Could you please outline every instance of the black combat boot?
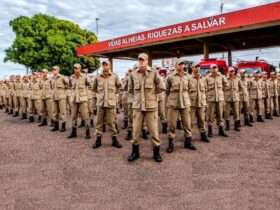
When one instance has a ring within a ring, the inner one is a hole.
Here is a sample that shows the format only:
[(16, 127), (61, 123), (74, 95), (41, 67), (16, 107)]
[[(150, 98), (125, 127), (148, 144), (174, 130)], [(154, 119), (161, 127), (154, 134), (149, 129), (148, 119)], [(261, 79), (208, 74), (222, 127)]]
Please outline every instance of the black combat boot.
[(116, 136), (112, 136), (112, 146), (118, 148), (122, 148), (122, 146), (117, 139), (117, 137)]
[(162, 133), (167, 134), (167, 122), (163, 122), (165, 123), (162, 123)]
[(280, 116), (275, 109), (273, 112), (273, 116), (278, 117)]
[(234, 126), (234, 130), (236, 131), (240, 131), (239, 121), (235, 121)]
[(103, 138), (101, 136), (97, 136), (96, 139), (95, 144), (91, 147), (94, 149), (96, 149), (102, 146), (101, 139)]
[(13, 109), (11, 109), (8, 114), (11, 115), (13, 114)]
[(23, 120), (27, 119), (27, 115), (28, 114), (24, 113), (23, 112), (21, 120), (22, 119)]
[(90, 125), (93, 129), (94, 125), (94, 120), (92, 118), (90, 121)]
[(39, 114), (38, 119), (39, 124), (40, 123), (42, 119), (42, 118)]
[(68, 137), (69, 139), (74, 138), (78, 137), (77, 136), (77, 128), (73, 127), (71, 133)]
[(32, 116), (29, 117), (29, 121), (30, 123), (34, 122), (34, 117)]
[(250, 122), (253, 123), (254, 123), (254, 120), (253, 115), (250, 114), (249, 117)]
[(201, 141), (208, 143), (210, 143), (210, 141), (206, 134), (206, 132), (202, 132), (201, 135)]
[(65, 132), (66, 130), (66, 123), (64, 122), (63, 121), (61, 127), (60, 132)]
[(174, 146), (173, 139), (169, 138), (169, 142), (168, 147), (166, 150), (167, 153), (172, 153), (174, 150)]
[(258, 115), (257, 118), (257, 122), (264, 122), (264, 121), (261, 115)]
[(213, 133), (212, 126), (209, 125), (208, 128), (208, 136), (209, 138), (213, 137)]
[(54, 121), (54, 127), (50, 130), (53, 132), (60, 130), (59, 129), (59, 122), (58, 121)]
[(18, 117), (19, 116), (19, 112), (17, 111), (16, 111), (13, 116), (14, 117)]
[(179, 130), (183, 129), (182, 128), (182, 122), (179, 120), (177, 120), (177, 123), (176, 128)]
[(55, 120), (51, 119), (50, 127), (54, 127), (54, 121)]
[(160, 146), (154, 146), (153, 149), (153, 158), (155, 161), (156, 162), (162, 162), (162, 158), (160, 154)]
[(122, 129), (126, 129), (128, 126), (128, 120), (124, 120), (124, 122), (122, 123), (124, 123), (122, 127)]
[(126, 140), (129, 140), (127, 141), (132, 140), (132, 132), (133, 131), (129, 130), (127, 132)]
[(146, 130), (144, 129), (142, 129), (142, 138), (146, 140), (148, 139), (148, 135)]
[(196, 148), (192, 143), (192, 137), (186, 137), (184, 143), (184, 148), (192, 150), (196, 150)]
[(219, 135), (224, 137), (228, 137), (228, 136), (225, 132), (223, 126), (219, 126)]
[(132, 144), (132, 153), (129, 155), (128, 160), (130, 162), (134, 161), (140, 158), (139, 147), (139, 145), (136, 145)]
[(7, 107), (5, 110), (5, 113), (9, 113), (9, 109)]
[(90, 129), (88, 126), (86, 129), (86, 134), (85, 139), (90, 139), (91, 138)]
[(244, 119), (244, 125), (247, 126), (252, 127), (253, 126), (250, 121), (248, 117), (246, 116)]
[(226, 126), (225, 130), (229, 131), (230, 129), (230, 121), (228, 120), (226, 120)]
[(81, 120), (81, 124), (80, 124), (79, 128), (81, 128), (85, 126), (85, 121), (83, 120)]
[(272, 114), (270, 112), (268, 116), (269, 118), (267, 119), (273, 120)]
[(38, 126), (40, 127), (47, 126), (47, 119), (45, 117), (40, 124)]
[(3, 108), (2, 104), (1, 106), (0, 104), (0, 110), (4, 109)]
[(272, 120), (272, 117), (270, 113), (266, 113), (265, 115), (265, 119), (269, 119)]

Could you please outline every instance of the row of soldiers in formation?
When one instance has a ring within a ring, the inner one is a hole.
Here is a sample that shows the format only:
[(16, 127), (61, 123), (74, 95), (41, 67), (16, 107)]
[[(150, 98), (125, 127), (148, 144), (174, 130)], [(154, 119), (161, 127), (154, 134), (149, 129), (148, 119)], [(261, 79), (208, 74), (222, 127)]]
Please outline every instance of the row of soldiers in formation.
[(148, 55), (142, 52), (138, 57), (138, 62), (133, 69), (130, 69), (122, 80), (111, 71), (111, 65), (109, 61), (102, 61), (102, 73), (96, 76), (88, 76), (82, 69), (80, 64), (75, 64), (73, 68), (73, 75), (69, 77), (61, 75), (58, 65), (51, 68), (53, 76), (49, 76), (48, 70), (44, 69), (39, 73), (26, 76), (11, 76), (8, 80), (0, 81), (0, 108), (16, 117), (20, 115), (31, 122), (35, 121), (35, 114), (40, 122), (39, 126), (46, 126), (50, 123), (53, 131), (65, 132), (67, 117), (71, 112), (72, 128), (69, 138), (77, 137), (78, 119), (82, 120), (80, 127), (85, 127), (87, 139), (91, 138), (90, 127), (94, 127), (94, 116), (96, 116), (95, 129), (96, 140), (91, 148), (97, 149), (102, 145), (102, 137), (107, 125), (112, 133), (112, 146), (118, 148), (123, 147), (117, 138), (118, 133), (117, 118), (119, 103), (124, 111), (124, 122), (123, 129), (127, 129), (126, 140), (132, 141), (132, 151), (127, 161), (134, 161), (140, 157), (139, 146), (141, 137), (147, 139), (149, 134), (153, 147), (153, 159), (157, 162), (161, 162), (159, 128), (168, 135), (168, 145), (166, 151), (171, 154), (174, 150), (174, 144), (176, 129), (183, 129), (185, 138), (184, 149), (197, 150), (192, 141), (192, 127), (196, 123), (201, 135), (201, 141), (209, 143), (209, 138), (213, 137), (213, 123), (217, 123), (219, 135), (224, 137), (228, 136), (225, 130), (230, 130), (230, 118), (233, 114), (234, 124), (234, 130), (240, 131), (242, 113), (244, 117), (244, 126), (253, 126), (253, 121), (264, 122), (264, 118), (271, 119), (275, 116), (279, 117), (280, 87), (280, 76), (275, 72), (270, 72), (270, 77), (264, 72), (257, 72), (252, 76), (247, 75), (245, 71), (236, 72), (231, 66), (226, 77), (220, 73), (216, 65), (211, 65), (210, 73), (205, 77), (201, 77), (199, 64), (193, 64), (191, 76), (185, 72), (184, 60), (177, 58), (175, 70), (169, 73), (166, 77), (148, 65)]

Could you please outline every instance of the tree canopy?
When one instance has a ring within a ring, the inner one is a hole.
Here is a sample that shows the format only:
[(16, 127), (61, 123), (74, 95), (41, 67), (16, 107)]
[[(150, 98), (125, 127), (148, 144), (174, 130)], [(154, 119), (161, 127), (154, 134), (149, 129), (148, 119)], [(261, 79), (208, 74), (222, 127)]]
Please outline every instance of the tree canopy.
[(81, 45), (93, 43), (97, 41), (96, 35), (88, 30), (82, 29), (76, 24), (70, 21), (55, 18), (55, 17), (43, 14), (37, 14), (32, 17), (21, 16), (11, 20), (9, 24), (16, 35), (15, 40), (9, 48), (5, 50), (6, 54), (4, 62), (10, 61), (16, 63), (21, 64), (34, 71), (39, 71), (44, 68), (49, 68), (52, 66), (56, 65), (60, 66), (62, 73), (68, 75), (72, 73), (72, 67), (74, 63), (81, 63), (84, 68), (88, 68), (89, 72), (96, 70), (100, 64), (98, 59), (90, 57), (76, 57), (76, 48)]

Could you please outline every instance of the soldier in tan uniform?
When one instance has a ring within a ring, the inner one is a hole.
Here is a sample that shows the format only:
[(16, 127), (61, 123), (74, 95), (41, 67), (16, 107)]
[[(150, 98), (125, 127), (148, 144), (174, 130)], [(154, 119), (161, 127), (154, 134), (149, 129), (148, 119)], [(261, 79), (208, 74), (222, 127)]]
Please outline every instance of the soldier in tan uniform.
[(93, 86), (94, 77), (93, 76), (88, 78), (90, 84), (87, 88), (88, 100), (88, 108), (89, 112), (90, 126), (93, 127), (94, 127), (94, 96), (95, 94), (92, 88)]
[(213, 64), (209, 67), (211, 68), (211, 72), (206, 76), (207, 92), (206, 97), (207, 95), (208, 109), (208, 136), (211, 137), (213, 136), (212, 127), (213, 124), (216, 116), (217, 125), (219, 126), (219, 135), (221, 136), (228, 137), (228, 136), (224, 131), (223, 115), (224, 107), (224, 94), (223, 90), (227, 85), (227, 81), (225, 77), (218, 71), (218, 68), (216, 64)]
[(271, 102), (272, 104), (273, 116), (279, 117), (280, 116), (279, 113), (279, 103), (278, 99), (279, 95), (278, 84), (279, 81), (277, 79), (277, 74), (276, 72), (272, 72), (270, 73), (271, 79), (271, 94), (272, 102)]
[(254, 74), (254, 78), (249, 82), (249, 94), (250, 96), (251, 116), (254, 116), (255, 109), (256, 110), (257, 120), (259, 122), (264, 122), (262, 115), (263, 115), (263, 84), (261, 78), (261, 73), (257, 72)]
[(177, 59), (176, 64), (176, 69), (174, 73), (168, 76), (166, 83), (167, 106), (168, 110), (168, 136), (169, 142), (167, 150), (168, 153), (172, 153), (174, 149), (174, 143), (176, 128), (176, 124), (179, 115), (181, 118), (182, 124), (184, 132), (185, 139), (184, 143), (184, 147), (192, 150), (196, 150), (192, 143), (191, 119), (191, 104), (189, 96), (189, 79), (186, 72), (184, 72), (185, 68), (185, 62), (181, 59)]
[(0, 80), (0, 109), (1, 111), (4, 107), (5, 102), (4, 104), (5, 98), (4, 100), (5, 96), (4, 98), (5, 94), (4, 92), (5, 90), (4, 85), (4, 81), (2, 80)]
[(200, 65), (198, 64), (194, 64), (192, 68), (192, 74), (190, 78), (189, 85), (189, 92), (191, 104), (191, 114), (192, 123), (195, 119), (197, 121), (197, 125), (199, 129), (201, 136), (201, 141), (208, 143), (210, 142), (210, 141), (207, 136), (206, 131), (206, 127), (205, 123), (206, 119), (205, 119), (207, 103), (206, 98), (206, 88), (207, 90), (206, 82), (205, 78), (202, 78), (200, 72)]
[(3, 81), (3, 88), (2, 86), (3, 90), (3, 94), (4, 102), (3, 108), (5, 109), (5, 113), (8, 113), (9, 112), (9, 108), (8, 106), (9, 102), (8, 97), (8, 81), (9, 80), (5, 79)]
[(28, 109), (29, 117), (29, 122), (34, 122), (34, 115), (38, 115), (38, 120), (41, 113), (41, 90), (40, 83), (39, 74), (34, 72), (32, 75), (32, 78), (29, 84), (29, 87), (31, 91), (30, 103), (27, 105), (29, 105)]
[(48, 71), (47, 69), (43, 69), (42, 72), (42, 77), (40, 82), (40, 86), (42, 91), (41, 96), (42, 101), (41, 102), (41, 108), (42, 120), (41, 124), (39, 124), (40, 127), (48, 125), (48, 120), (50, 120), (51, 122), (52, 116), (53, 97), (52, 90), (51, 80), (52, 79), (48, 78)]
[(16, 75), (15, 77), (14, 86), (14, 94), (13, 98), (14, 104), (14, 113), (13, 117), (15, 117), (19, 116), (20, 108), (20, 99), (21, 83), (21, 77), (20, 75)]
[[(158, 94), (158, 111), (159, 117), (162, 127), (162, 133), (166, 134), (167, 132), (167, 126), (166, 109), (166, 96), (165, 92), (163, 92)], [(160, 75), (160, 76), (162, 80), (163, 83), (165, 83), (166, 79), (166, 77), (164, 73), (163, 73), (161, 74)]]
[(65, 77), (59, 73), (61, 69), (57, 66), (53, 66), (52, 69), (53, 76), (52, 80), (53, 100), (53, 116), (54, 126), (52, 130), (50, 131), (58, 131), (59, 129), (59, 121), (61, 121), (61, 132), (65, 132), (66, 128), (66, 99), (67, 91), (69, 84), (69, 80)]
[(241, 70), (239, 71), (240, 77), (240, 81), (243, 87), (239, 92), (240, 94), (240, 114), (242, 109), (244, 116), (244, 125), (252, 127), (253, 126), (251, 123), (249, 118), (250, 114), (250, 113), (249, 94), (248, 89), (249, 80), (248, 79), (246, 76), (246, 72), (245, 70)]
[(243, 87), (239, 77), (237, 77), (235, 73), (235, 69), (233, 67), (229, 67), (228, 70), (228, 82), (226, 86), (224, 87), (225, 107), (224, 114), (224, 118), (226, 122), (226, 130), (230, 130), (230, 115), (231, 111), (233, 112), (234, 122), (234, 128), (236, 131), (240, 131), (240, 125), (241, 127), (240, 118), (240, 110), (239, 106), (240, 102), (240, 92), (242, 92)]
[(126, 140), (132, 140), (132, 131), (133, 115), (133, 111), (132, 107), (133, 103), (133, 95), (129, 91), (128, 87), (129, 83), (129, 79), (133, 70), (134, 69), (129, 69), (127, 73), (127, 75), (124, 81), (123, 87), (124, 85), (124, 91), (126, 92), (126, 96), (127, 116), (127, 133)]
[(22, 82), (21, 85), (21, 92), (22, 90), (21, 97), (21, 104), (20, 102), (21, 110), (22, 118), (20, 119), (27, 119), (28, 108), (29, 94), (29, 83), (28, 76), (23, 76)]
[(133, 161), (137, 160), (140, 156), (139, 151), (140, 135), (144, 120), (146, 122), (149, 131), (151, 135), (153, 147), (153, 159), (157, 162), (161, 162), (162, 160), (160, 153), (160, 143), (158, 125), (158, 113), (157, 94), (165, 90), (165, 86), (156, 71), (148, 65), (148, 56), (145, 52), (138, 55), (138, 65), (137, 69), (132, 72), (129, 78), (128, 90), (133, 96), (133, 130), (132, 151), (131, 155), (128, 157), (128, 161)]
[(91, 147), (94, 149), (99, 148), (102, 144), (103, 127), (104, 121), (109, 127), (112, 133), (112, 146), (117, 148), (121, 148), (122, 146), (117, 139), (116, 117), (117, 97), (117, 93), (121, 87), (121, 83), (117, 75), (111, 72), (111, 65), (109, 61), (102, 61), (102, 74), (95, 77), (93, 84), (93, 90), (97, 95), (97, 107), (96, 130), (96, 139), (95, 144)]
[(123, 119), (123, 124), (122, 129), (127, 129), (128, 125), (128, 93), (127, 89), (128, 85), (128, 72), (123, 79), (122, 77), (122, 86), (121, 90), (122, 94), (121, 93), (122, 98), (121, 99), (121, 103), (122, 105), (124, 118)]
[(263, 85), (262, 90), (263, 88), (263, 99), (265, 115), (265, 118), (268, 119), (272, 120), (273, 119), (272, 116), (272, 83), (268, 78), (267, 72), (263, 72), (262, 85)]
[(15, 79), (14, 75), (11, 75), (8, 82), (8, 91), (7, 89), (8, 103), (9, 110), (8, 114), (13, 114), (14, 112), (14, 97), (15, 93), (14, 88), (14, 79)]
[(72, 109), (72, 131), (69, 137), (67, 138), (76, 138), (77, 136), (77, 126), (79, 114), (85, 123), (86, 130), (86, 134), (85, 138), (90, 140), (90, 128), (88, 102), (88, 88), (90, 84), (89, 78), (88, 78), (86, 74), (82, 74), (81, 71), (81, 65), (77, 63), (75, 64), (74, 65), (74, 74), (71, 76), (70, 81), (70, 87), (72, 91), (73, 95)]

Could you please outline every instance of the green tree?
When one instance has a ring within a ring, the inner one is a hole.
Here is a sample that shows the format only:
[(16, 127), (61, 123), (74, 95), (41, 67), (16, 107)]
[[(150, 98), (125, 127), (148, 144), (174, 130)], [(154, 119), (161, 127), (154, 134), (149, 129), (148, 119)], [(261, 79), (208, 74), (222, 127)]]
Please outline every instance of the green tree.
[(10, 21), (10, 25), (17, 36), (9, 48), (5, 50), (6, 54), (4, 62), (10, 61), (12, 62), (21, 64), (33, 71), (39, 71), (44, 68), (49, 68), (55, 65), (59, 65), (62, 71), (62, 73), (68, 75), (72, 73), (72, 67), (74, 63), (81, 63), (84, 68), (88, 68), (89, 72), (93, 72), (99, 67), (100, 63), (98, 59), (91, 57), (76, 57), (76, 48), (81, 45), (96, 43), (97, 39), (96, 35), (88, 30), (82, 29), (78, 25), (67, 20), (58, 19), (52, 16), (41, 14), (37, 14), (32, 17), (20, 16)]

